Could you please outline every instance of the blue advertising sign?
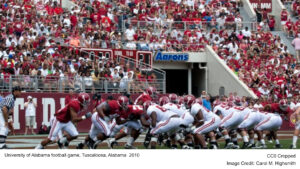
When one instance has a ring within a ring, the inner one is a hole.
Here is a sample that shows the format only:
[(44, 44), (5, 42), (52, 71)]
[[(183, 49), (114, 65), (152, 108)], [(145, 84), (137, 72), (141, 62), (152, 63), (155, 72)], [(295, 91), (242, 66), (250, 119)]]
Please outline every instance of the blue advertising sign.
[(157, 52), (154, 58), (154, 61), (188, 61), (189, 57), (189, 54), (187, 53), (167, 53)]

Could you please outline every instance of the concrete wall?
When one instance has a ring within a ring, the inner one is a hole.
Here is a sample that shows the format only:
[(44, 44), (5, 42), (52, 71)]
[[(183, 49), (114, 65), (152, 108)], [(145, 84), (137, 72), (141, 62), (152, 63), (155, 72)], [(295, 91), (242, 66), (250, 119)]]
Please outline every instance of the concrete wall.
[(208, 92), (212, 95), (218, 95), (219, 93), (219, 88), (222, 86), (226, 87), (225, 88), (225, 94), (227, 95), (231, 92), (237, 92), (239, 96), (249, 96), (253, 98), (257, 98), (257, 96), (240, 80), (238, 78), (234, 73), (233, 71), (229, 69), (229, 68), (223, 60), (219, 58), (219, 57), (213, 50), (210, 46), (207, 46), (206, 49), (207, 64), (208, 70)]
[(69, 0), (61, 0), (62, 6), (62, 8), (65, 8), (69, 10), (70, 11), (73, 7), (78, 6), (71, 1)]
[(272, 0), (272, 11), (271, 15), (274, 15), (275, 17), (276, 22), (276, 26), (275, 28), (277, 31), (282, 30), (281, 21), (280, 23), (281, 17), (280, 18), (282, 9), (284, 9), (285, 8), (281, 1), (282, 0)]
[(255, 19), (256, 21), (256, 14), (249, 0), (242, 0), (243, 6), (243, 7), (251, 19)]

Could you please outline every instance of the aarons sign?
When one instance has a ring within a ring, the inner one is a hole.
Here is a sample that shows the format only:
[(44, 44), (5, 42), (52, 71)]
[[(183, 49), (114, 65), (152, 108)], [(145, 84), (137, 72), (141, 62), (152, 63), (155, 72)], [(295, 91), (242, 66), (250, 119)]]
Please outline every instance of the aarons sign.
[(165, 53), (158, 51), (160, 52), (157, 52), (154, 58), (154, 61), (173, 61), (177, 62), (180, 61), (178, 62), (182, 61), (184, 62), (188, 61), (189, 57), (189, 54), (187, 53)]
[(254, 9), (261, 8), (263, 10), (265, 7), (268, 13), (272, 12), (272, 0), (250, 0), (250, 2), (252, 6)]

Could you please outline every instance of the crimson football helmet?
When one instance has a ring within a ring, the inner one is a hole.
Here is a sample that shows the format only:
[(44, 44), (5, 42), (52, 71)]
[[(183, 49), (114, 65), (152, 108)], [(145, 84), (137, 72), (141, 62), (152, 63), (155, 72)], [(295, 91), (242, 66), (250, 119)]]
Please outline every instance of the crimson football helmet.
[(286, 99), (281, 99), (279, 103), (279, 107), (282, 111), (286, 111), (288, 107), (288, 104)]
[(195, 99), (194, 103), (199, 103), (197, 104), (203, 105), (203, 101), (201, 97), (196, 99)]
[(239, 106), (241, 105), (241, 98), (238, 96), (236, 96), (235, 99), (235, 104)]
[(164, 96), (160, 97), (159, 101), (159, 105), (162, 106), (170, 102), (169, 98), (167, 96)]
[(180, 105), (184, 104), (184, 97), (178, 97), (178, 104)]
[(192, 95), (186, 95), (184, 98), (184, 103), (186, 107), (186, 108), (190, 108), (194, 102), (195, 101), (195, 97)]
[(122, 109), (127, 109), (129, 102), (129, 101), (128, 97), (124, 96), (119, 96), (117, 100), (118, 103), (121, 108), (122, 106)]
[(146, 112), (148, 108), (152, 103), (151, 101), (146, 101), (143, 103), (143, 107)]
[(172, 93), (173, 94), (169, 94), (170, 103), (171, 102), (176, 104), (178, 100), (177, 101), (178, 97), (176, 94)]
[(87, 107), (90, 103), (90, 98), (89, 94), (85, 93), (80, 93), (77, 98), (80, 103), (83, 107)]
[(146, 90), (147, 95), (148, 94), (153, 98), (155, 98), (157, 94), (157, 91), (155, 87), (150, 86), (150, 88), (149, 86)]

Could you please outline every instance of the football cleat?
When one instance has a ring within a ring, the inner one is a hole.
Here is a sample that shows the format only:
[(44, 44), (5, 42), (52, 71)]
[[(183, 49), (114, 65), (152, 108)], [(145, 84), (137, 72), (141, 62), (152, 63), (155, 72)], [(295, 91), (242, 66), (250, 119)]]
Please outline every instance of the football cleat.
[(268, 147), (264, 144), (254, 147), (254, 149), (266, 149)]
[(296, 146), (294, 145), (290, 145), (290, 149), (296, 149)]
[(94, 146), (95, 141), (91, 139), (89, 139), (89, 142), (88, 140), (87, 145), (88, 149), (93, 149), (93, 144)]
[(249, 144), (248, 142), (244, 142), (243, 147), (242, 145), (242, 149), (247, 149)]
[(230, 141), (227, 145), (226, 144), (224, 148), (226, 149), (230, 149), (235, 145), (231, 142)]
[(57, 142), (59, 149), (65, 149), (65, 148), (62, 143), (60, 143), (59, 139)]
[(114, 146), (118, 146), (118, 143), (116, 141), (112, 141), (111, 143), (110, 141), (110, 146), (113, 150)]
[(190, 149), (192, 148), (187, 145), (183, 145), (182, 148), (183, 149)]
[(76, 149), (83, 149), (84, 145), (83, 143), (79, 143), (76, 147)]
[(217, 145), (212, 144), (209, 148), (212, 149), (218, 149)]
[(279, 149), (283, 147), (282, 146), (281, 144), (277, 144), (276, 143), (275, 148)]
[(126, 149), (137, 149), (137, 148), (131, 145), (126, 144), (124, 147)]

